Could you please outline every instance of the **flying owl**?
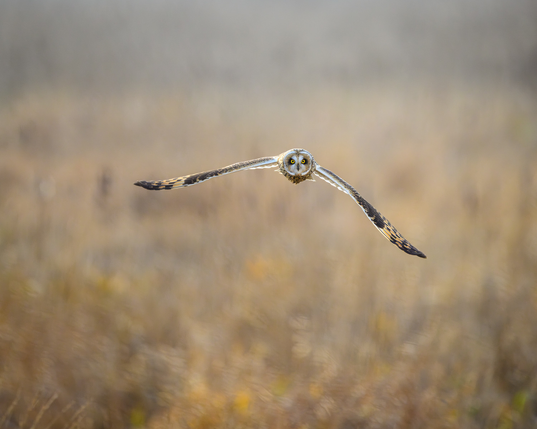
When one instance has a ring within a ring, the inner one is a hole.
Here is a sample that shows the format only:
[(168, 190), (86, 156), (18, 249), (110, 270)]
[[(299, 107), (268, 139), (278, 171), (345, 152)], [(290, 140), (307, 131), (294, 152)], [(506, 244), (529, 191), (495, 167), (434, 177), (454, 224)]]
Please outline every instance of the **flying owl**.
[(357, 203), (375, 226), (389, 241), (408, 254), (426, 259), (426, 255), (415, 247), (402, 236), (391, 223), (368, 202), (349, 184), (331, 171), (318, 165), (311, 154), (304, 149), (297, 148), (286, 151), (278, 156), (266, 157), (237, 163), (218, 169), (170, 179), (154, 181), (139, 181), (133, 184), (151, 190), (167, 190), (195, 185), (216, 177), (244, 170), (266, 168), (275, 168), (295, 185), (307, 180), (313, 180), (314, 175), (322, 179), (348, 195)]

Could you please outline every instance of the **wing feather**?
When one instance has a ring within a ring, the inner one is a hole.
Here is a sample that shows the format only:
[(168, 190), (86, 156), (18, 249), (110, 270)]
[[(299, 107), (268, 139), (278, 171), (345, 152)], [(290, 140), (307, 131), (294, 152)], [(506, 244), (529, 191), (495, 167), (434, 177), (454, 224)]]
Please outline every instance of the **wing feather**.
[(426, 259), (426, 255), (415, 247), (403, 237), (391, 223), (356, 191), (353, 187), (334, 173), (327, 169), (317, 165), (314, 173), (319, 177), (348, 195), (356, 201), (360, 206), (364, 212), (379, 231), (384, 236), (392, 243), (405, 252)]
[(251, 169), (269, 168), (278, 166), (278, 157), (266, 157), (232, 164), (222, 168), (170, 179), (153, 181), (139, 181), (133, 184), (151, 190), (168, 190), (195, 185), (216, 177), (240, 171)]

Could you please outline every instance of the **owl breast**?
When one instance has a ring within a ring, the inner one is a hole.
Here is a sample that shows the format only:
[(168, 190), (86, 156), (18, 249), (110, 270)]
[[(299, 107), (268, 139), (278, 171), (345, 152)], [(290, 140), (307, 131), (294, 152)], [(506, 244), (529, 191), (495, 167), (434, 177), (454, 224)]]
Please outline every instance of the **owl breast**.
[(315, 169), (315, 162), (311, 154), (303, 149), (292, 149), (279, 156), (278, 160), (279, 170), (288, 180), (295, 184), (300, 183), (311, 178)]
[[(282, 172), (283, 175), (290, 181), (295, 184), (298, 184), (308, 179), (308, 177), (304, 176), (293, 176), (286, 172)], [(308, 176), (311, 177), (311, 176), (312, 175)]]

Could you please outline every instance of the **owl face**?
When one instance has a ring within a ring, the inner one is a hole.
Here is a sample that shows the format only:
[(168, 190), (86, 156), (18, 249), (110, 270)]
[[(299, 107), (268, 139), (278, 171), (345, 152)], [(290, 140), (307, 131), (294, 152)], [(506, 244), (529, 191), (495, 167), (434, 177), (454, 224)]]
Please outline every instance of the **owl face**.
[(310, 153), (303, 149), (292, 149), (281, 155), (279, 161), (280, 170), (288, 179), (294, 183), (299, 183), (310, 178), (311, 178), (315, 165), (315, 161)]

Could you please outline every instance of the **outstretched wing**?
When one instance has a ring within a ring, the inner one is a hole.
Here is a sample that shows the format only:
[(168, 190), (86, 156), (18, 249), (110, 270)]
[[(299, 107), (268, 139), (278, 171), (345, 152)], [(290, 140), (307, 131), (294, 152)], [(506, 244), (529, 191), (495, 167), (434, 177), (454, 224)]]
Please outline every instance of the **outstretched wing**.
[(329, 170), (317, 165), (314, 173), (320, 178), (352, 197), (360, 206), (375, 226), (389, 241), (408, 254), (415, 255), (422, 258), (426, 258), (426, 255), (419, 250), (407, 241), (385, 217), (380, 213), (355, 190), (351, 185)]
[(278, 157), (266, 157), (237, 163), (218, 169), (189, 175), (165, 180), (151, 181), (139, 181), (133, 184), (151, 190), (167, 190), (194, 185), (201, 183), (212, 178), (240, 171), (250, 169), (278, 167)]

